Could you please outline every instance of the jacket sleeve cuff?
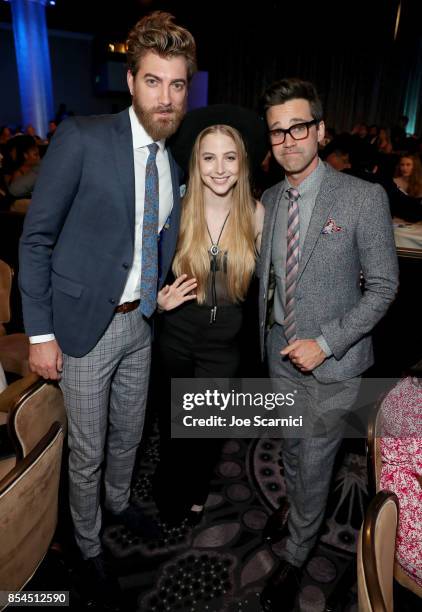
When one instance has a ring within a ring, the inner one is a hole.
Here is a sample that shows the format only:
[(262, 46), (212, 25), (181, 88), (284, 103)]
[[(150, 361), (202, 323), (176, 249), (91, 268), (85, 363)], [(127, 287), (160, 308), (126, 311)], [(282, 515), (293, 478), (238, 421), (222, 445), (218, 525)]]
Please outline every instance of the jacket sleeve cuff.
[(320, 336), (316, 338), (316, 342), (318, 343), (320, 347), (326, 355), (326, 357), (330, 357), (333, 353), (330, 348), (323, 335), (320, 335)]

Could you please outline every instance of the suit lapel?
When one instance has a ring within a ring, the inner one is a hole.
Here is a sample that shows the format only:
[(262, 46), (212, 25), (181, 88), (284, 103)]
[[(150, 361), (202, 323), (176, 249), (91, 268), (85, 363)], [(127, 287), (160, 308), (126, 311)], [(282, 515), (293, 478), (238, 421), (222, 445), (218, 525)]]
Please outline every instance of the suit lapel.
[(120, 182), (121, 192), (124, 197), (124, 202), (127, 215), (130, 226), (132, 243), (134, 242), (135, 205), (135, 186), (134, 165), (133, 144), (131, 128), (128, 109), (116, 115), (116, 123), (112, 132), (113, 147), (117, 169), (117, 175)]
[(263, 262), (262, 269), (267, 279), (271, 261), (272, 251), (272, 247), (274, 236), (274, 232), (277, 215), (284, 189), (284, 181), (282, 181), (275, 197), (274, 204), (270, 210), (269, 214), (265, 213), (262, 242), (265, 246), (265, 252), (263, 252)]
[(327, 167), (327, 176), (323, 181), (315, 203), (307, 233), (305, 239), (300, 259), (297, 282), (299, 280), (310, 258), (329, 216), (330, 211), (335, 203), (334, 191), (338, 183), (337, 173), (333, 172)]

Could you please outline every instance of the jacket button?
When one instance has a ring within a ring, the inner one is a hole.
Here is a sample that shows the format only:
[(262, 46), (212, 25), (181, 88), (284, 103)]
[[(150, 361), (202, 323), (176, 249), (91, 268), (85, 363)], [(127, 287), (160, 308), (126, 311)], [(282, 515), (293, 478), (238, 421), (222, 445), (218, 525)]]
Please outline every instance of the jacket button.
[(122, 264), (122, 266), (124, 269), (128, 269), (129, 268), (129, 264), (125, 262), (125, 263)]
[(115, 299), (111, 298), (110, 297), (109, 302), (114, 305), (116, 303)]

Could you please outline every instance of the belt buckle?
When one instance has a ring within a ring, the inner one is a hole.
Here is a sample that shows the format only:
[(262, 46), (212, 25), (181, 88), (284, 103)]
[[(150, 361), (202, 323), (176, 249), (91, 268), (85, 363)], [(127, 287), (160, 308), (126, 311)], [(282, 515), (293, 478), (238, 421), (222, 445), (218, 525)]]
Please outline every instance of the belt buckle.
[(131, 302), (126, 302), (119, 305), (115, 308), (115, 311), (116, 313), (125, 314), (130, 310), (130, 306)]

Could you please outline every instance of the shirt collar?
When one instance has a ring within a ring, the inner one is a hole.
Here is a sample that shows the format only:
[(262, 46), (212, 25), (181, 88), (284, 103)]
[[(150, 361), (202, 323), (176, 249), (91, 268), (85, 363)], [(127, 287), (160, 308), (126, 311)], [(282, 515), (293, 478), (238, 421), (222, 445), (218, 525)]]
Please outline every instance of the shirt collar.
[[(138, 119), (134, 109), (132, 105), (129, 109), (129, 114), (131, 126), (132, 135), (133, 143), (133, 148), (136, 149), (143, 148), (154, 142), (150, 135), (146, 131), (143, 126)], [(165, 151), (165, 138), (155, 142), (157, 143), (161, 152)]]
[(302, 198), (312, 192), (318, 191), (321, 183), (326, 172), (324, 164), (319, 157), (318, 160), (318, 164), (314, 171), (301, 182), (299, 186), (294, 186), (290, 184), (287, 178), (285, 180), (285, 190), (291, 187), (297, 190)]

